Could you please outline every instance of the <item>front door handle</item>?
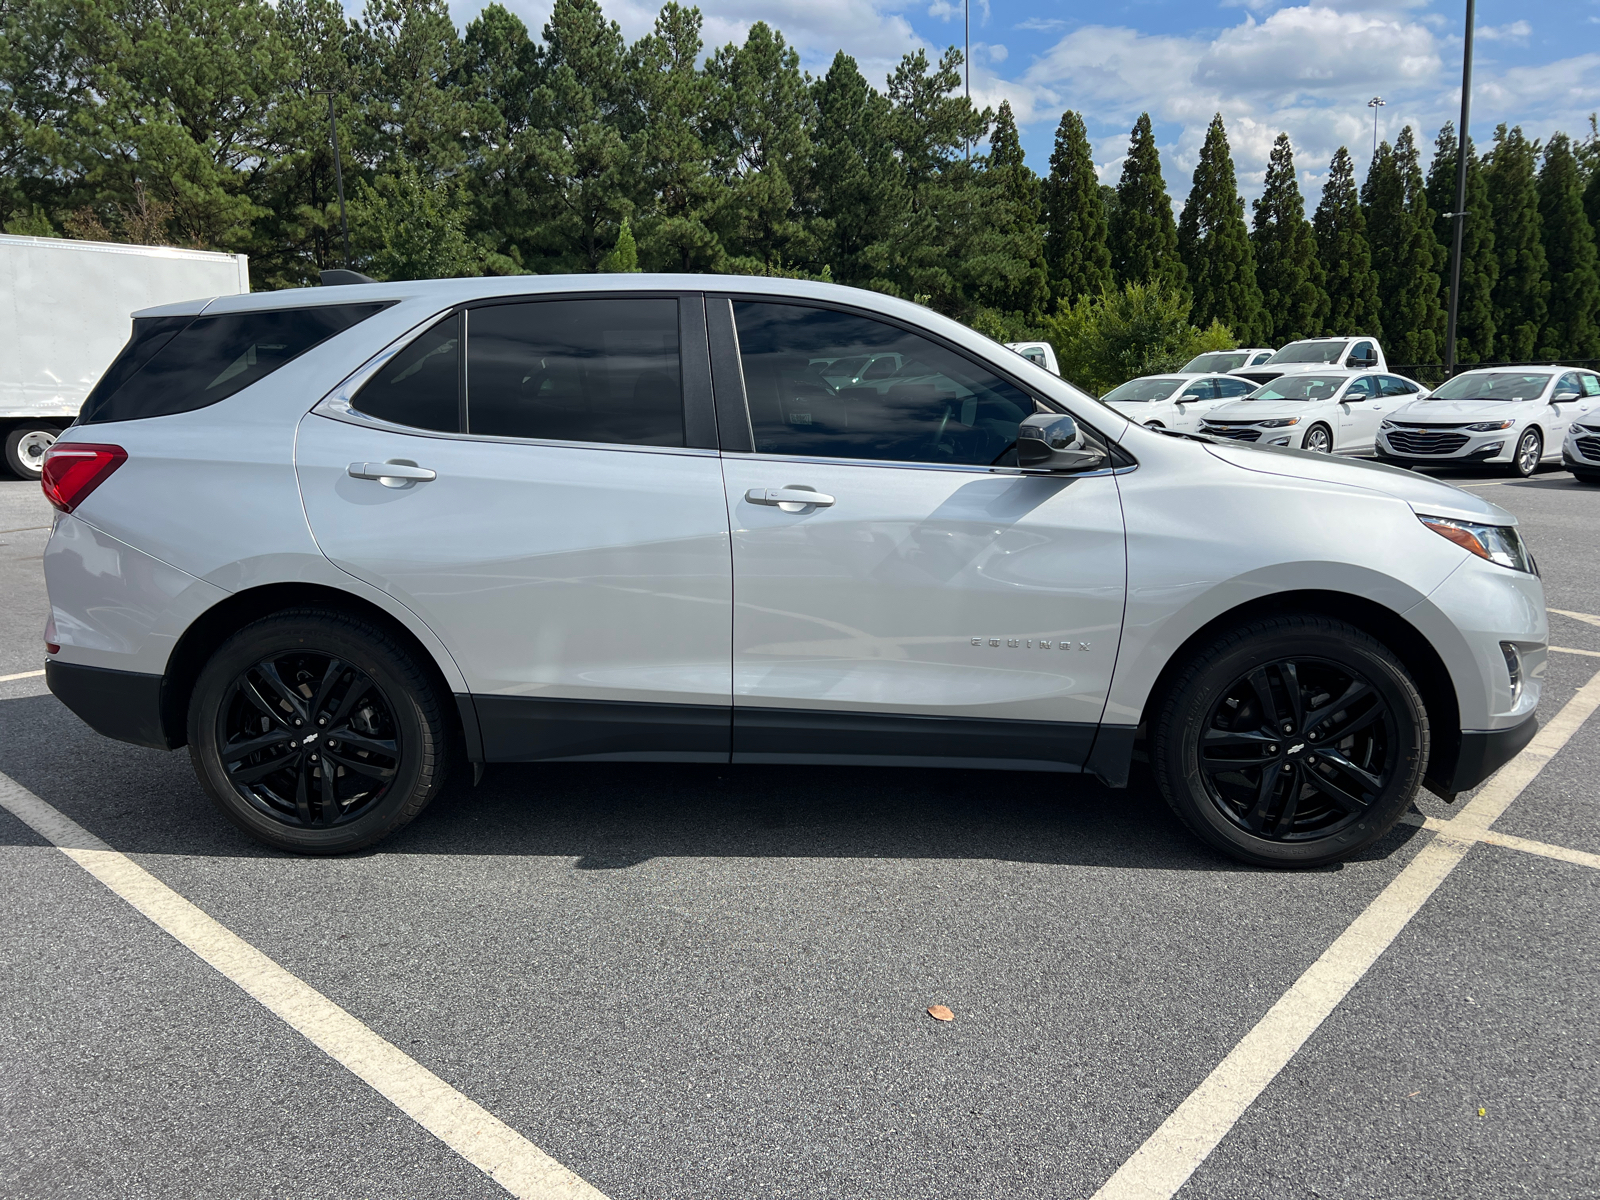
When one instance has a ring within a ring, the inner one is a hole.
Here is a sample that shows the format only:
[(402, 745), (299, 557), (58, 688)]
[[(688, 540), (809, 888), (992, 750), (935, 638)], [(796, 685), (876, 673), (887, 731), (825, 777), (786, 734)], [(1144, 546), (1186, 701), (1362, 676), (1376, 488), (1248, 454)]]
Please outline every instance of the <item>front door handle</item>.
[(831, 506), (836, 502), (833, 496), (820, 493), (804, 485), (792, 485), (780, 488), (753, 488), (747, 491), (745, 498), (747, 502), (760, 505), (775, 506), (786, 512), (800, 512), (809, 507), (819, 508)]
[(375, 480), (388, 487), (395, 488), (405, 487), (415, 483), (436, 480), (436, 472), (406, 460), (392, 460), (384, 463), (358, 462), (349, 464), (347, 472), (350, 477), (358, 479)]

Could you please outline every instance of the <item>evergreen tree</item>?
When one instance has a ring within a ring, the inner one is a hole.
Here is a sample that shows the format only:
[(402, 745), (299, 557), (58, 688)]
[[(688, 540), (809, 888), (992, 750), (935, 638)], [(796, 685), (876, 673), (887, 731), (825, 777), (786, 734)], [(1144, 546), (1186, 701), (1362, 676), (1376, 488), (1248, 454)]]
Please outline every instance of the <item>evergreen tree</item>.
[(1312, 229), (1305, 216), (1304, 204), (1295, 176), (1292, 149), (1287, 133), (1279, 133), (1271, 153), (1262, 196), (1254, 203), (1254, 227), (1252, 238), (1258, 283), (1263, 296), (1263, 335), (1266, 344), (1277, 345), (1319, 335), (1329, 314), (1329, 302)]
[(1046, 233), (1045, 250), (1052, 296), (1057, 303), (1071, 301), (1082, 295), (1097, 295), (1112, 283), (1106, 207), (1103, 202), (1084, 121), (1076, 111), (1066, 111), (1061, 118), (1050, 163), (1051, 171), (1045, 186)]
[(1443, 349), (1445, 315), (1440, 303), (1440, 252), (1411, 128), (1404, 128), (1393, 150), (1383, 142), (1372, 164), (1361, 197), (1374, 269), (1378, 276), (1379, 304), (1386, 353), (1395, 363), (1436, 363)]
[(1254, 259), (1223, 122), (1219, 112), (1210, 124), (1195, 171), (1191, 191), (1177, 225), (1177, 242), (1193, 298), (1191, 321), (1202, 328), (1217, 320), (1229, 326), (1247, 345), (1262, 336), (1262, 297), (1257, 283)]
[(1524, 361), (1533, 357), (1548, 316), (1549, 283), (1542, 235), (1535, 170), (1537, 147), (1525, 138), (1519, 126), (1510, 130), (1503, 124), (1496, 128), (1494, 148), (1488, 157), (1485, 174), (1499, 270), (1493, 293), (1496, 340), (1494, 357), (1501, 361)]
[(890, 138), (891, 107), (888, 99), (867, 84), (854, 59), (839, 51), (826, 75), (814, 87), (817, 121), (815, 137), (815, 180), (818, 208), (817, 234), (822, 244), (819, 254), (838, 282), (885, 291), (896, 290), (890, 278), (894, 235), (904, 218), (907, 199)]
[(1175, 224), (1160, 165), (1160, 160), (1148, 113), (1143, 113), (1134, 126), (1117, 193), (1117, 202), (1109, 223), (1108, 239), (1115, 279), (1119, 282), (1160, 282), (1187, 296), (1187, 275), (1178, 251)]
[(1545, 147), (1543, 165), (1538, 179), (1539, 207), (1551, 298), (1550, 311), (1538, 355), (1549, 358), (1600, 358), (1600, 281), (1594, 232), (1584, 211), (1581, 172), (1568, 136), (1557, 132)]
[(1378, 280), (1372, 264), (1363, 216), (1353, 176), (1353, 164), (1347, 149), (1341, 146), (1333, 157), (1321, 200), (1313, 218), (1319, 260), (1323, 265), (1330, 306), (1325, 328), (1332, 335), (1376, 335), (1381, 328), (1378, 311)]
[(1001, 102), (990, 137), (990, 148), (983, 160), (983, 219), (975, 226), (962, 263), (972, 296), (981, 305), (1004, 312), (1032, 316), (1041, 314), (1048, 308), (1049, 294), (1041, 222), (1040, 180), (1025, 163), (1016, 122), (1008, 101)]
[(535, 220), (524, 178), (524, 149), (531, 115), (529, 101), (538, 52), (523, 21), (498, 3), (491, 3), (465, 28), (455, 81), (475, 112), (473, 136), (468, 139), (469, 200), (472, 212), (468, 233), (483, 252), (486, 267), (493, 273), (517, 272), (523, 267), (520, 240)]
[[(1493, 356), (1495, 337), (1492, 291), (1499, 272), (1494, 250), (1495, 239), (1486, 185), (1478, 156), (1469, 140), (1465, 216), (1462, 228), (1461, 298), (1457, 315), (1456, 362), (1469, 365)], [(1441, 303), (1448, 308), (1451, 265), (1449, 255), (1453, 253), (1454, 219), (1442, 215), (1456, 210), (1458, 143), (1453, 124), (1447, 123), (1440, 131), (1426, 186), (1430, 207), (1435, 214), (1435, 232), (1444, 254)]]

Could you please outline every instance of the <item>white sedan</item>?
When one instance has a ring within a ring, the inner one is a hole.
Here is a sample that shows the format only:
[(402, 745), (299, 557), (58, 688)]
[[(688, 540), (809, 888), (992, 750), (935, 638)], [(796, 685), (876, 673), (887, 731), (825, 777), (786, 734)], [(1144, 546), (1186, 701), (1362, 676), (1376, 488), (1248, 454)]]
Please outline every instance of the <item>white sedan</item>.
[(1196, 433), (1204, 415), (1219, 405), (1248, 394), (1256, 387), (1253, 383), (1224, 374), (1201, 374), (1176, 373), (1169, 375), (1147, 376), (1134, 379), (1114, 389), (1102, 398), (1102, 402), (1129, 420), (1153, 428)]
[(1256, 366), (1266, 362), (1277, 352), (1269, 348), (1242, 348), (1233, 350), (1205, 352), (1192, 359), (1177, 372), (1183, 374), (1216, 373), (1229, 373), (1241, 368)]
[(1385, 461), (1408, 465), (1504, 465), (1521, 477), (1531, 476), (1543, 462), (1560, 461), (1562, 444), (1574, 416), (1600, 397), (1600, 375), (1579, 369), (1512, 367), (1465, 371), (1442, 384), (1422, 403), (1407, 405), (1390, 414), (1381, 427), (1377, 452)]
[(1353, 456), (1373, 454), (1380, 422), (1396, 408), (1429, 394), (1417, 381), (1384, 372), (1370, 371), (1352, 372), (1332, 371), (1324, 373), (1285, 375), (1261, 386), (1241, 400), (1215, 407), (1201, 423), (1200, 432), (1243, 441)]

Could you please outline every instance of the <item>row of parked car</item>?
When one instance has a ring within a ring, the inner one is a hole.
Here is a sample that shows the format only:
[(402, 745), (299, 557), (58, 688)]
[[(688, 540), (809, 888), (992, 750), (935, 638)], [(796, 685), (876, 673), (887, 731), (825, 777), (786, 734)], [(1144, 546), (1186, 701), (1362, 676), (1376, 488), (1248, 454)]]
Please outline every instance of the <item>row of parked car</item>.
[[(1200, 354), (1176, 372), (1133, 379), (1100, 398), (1113, 410), (1148, 427), (1324, 453), (1369, 457), (1400, 466), (1502, 466), (1525, 478), (1546, 464), (1559, 463), (1585, 483), (1600, 484), (1600, 375), (1587, 369), (1544, 366), (1501, 366), (1465, 371), (1433, 389), (1389, 370), (1380, 344), (1372, 338), (1345, 337), (1298, 340), (1279, 349), (1251, 348)], [(1019, 353), (1039, 355), (1037, 346), (1018, 345)]]

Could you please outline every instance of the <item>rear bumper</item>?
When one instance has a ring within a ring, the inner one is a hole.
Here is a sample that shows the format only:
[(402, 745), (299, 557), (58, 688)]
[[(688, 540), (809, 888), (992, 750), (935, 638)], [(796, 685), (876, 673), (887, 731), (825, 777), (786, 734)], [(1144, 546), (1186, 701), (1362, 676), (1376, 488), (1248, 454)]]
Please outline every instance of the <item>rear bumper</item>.
[(1476, 787), (1517, 754), (1532, 740), (1538, 729), (1537, 717), (1531, 714), (1520, 723), (1505, 729), (1489, 731), (1460, 731), (1458, 748), (1453, 761), (1439, 762), (1437, 751), (1429, 766), (1429, 776), (1426, 782), (1430, 790), (1447, 798)]
[(97, 732), (114, 739), (149, 748), (169, 750), (183, 743), (168, 739), (163, 722), (163, 676), (101, 668), (49, 660), (46, 664), (46, 681), (51, 691), (75, 714)]

